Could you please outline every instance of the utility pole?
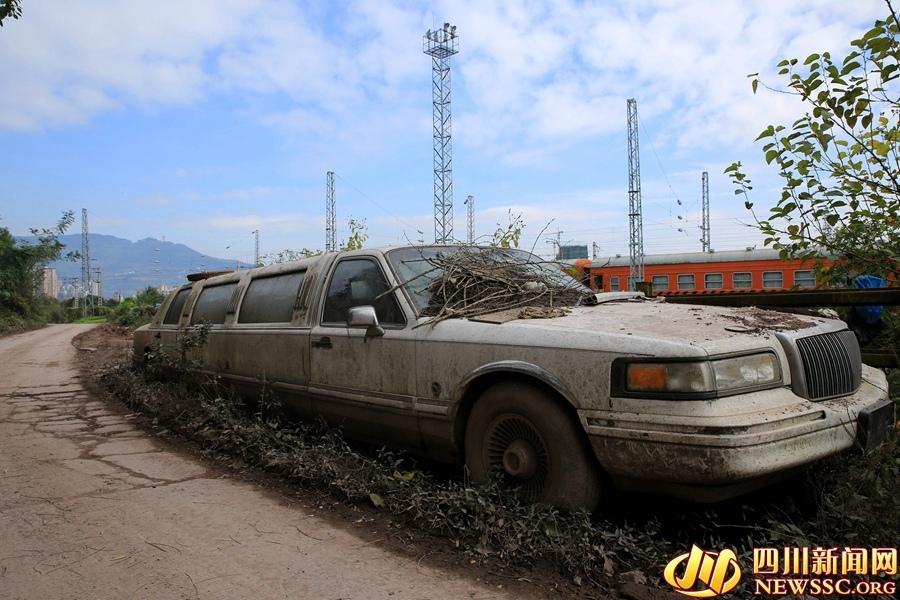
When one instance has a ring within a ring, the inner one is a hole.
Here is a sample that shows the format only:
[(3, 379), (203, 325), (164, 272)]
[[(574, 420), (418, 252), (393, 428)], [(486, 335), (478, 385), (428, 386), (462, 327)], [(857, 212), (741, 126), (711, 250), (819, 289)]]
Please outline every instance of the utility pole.
[(82, 228), (81, 251), (81, 292), (83, 300), (81, 304), (82, 316), (93, 315), (93, 300), (91, 296), (91, 274), (90, 259), (89, 240), (88, 217), (87, 208), (82, 208)]
[(464, 202), (467, 206), (467, 240), (469, 244), (474, 244), (474, 196), (469, 194)]
[(554, 259), (557, 260), (560, 258), (561, 250), (561, 236), (564, 232), (558, 229), (556, 231), (551, 233), (551, 235), (555, 235), (555, 239), (551, 237), (545, 241), (555, 247)]
[(95, 267), (96, 279), (96, 295), (102, 307), (102, 286), (101, 267)]
[(711, 252), (710, 226), (708, 172), (704, 171), (702, 174), (702, 213), (701, 236), (702, 252)]
[(326, 198), (325, 202), (326, 206), (325, 227), (325, 252), (331, 252), (337, 251), (336, 237), (335, 194), (334, 179), (335, 173), (332, 171), (327, 171), (326, 176)]
[(629, 185), (628, 189), (629, 207), (629, 270), (628, 289), (632, 291), (636, 290), (636, 284), (644, 280), (644, 256), (641, 193), (638, 121), (636, 99), (627, 99), (628, 168)]
[(433, 31), (429, 28), (423, 39), (423, 52), (432, 57), (433, 132), (434, 192), (433, 191), (435, 244), (447, 244), (453, 242), (453, 210), (451, 124), (450, 103), (451, 99), (450, 78), (450, 58), (458, 52), (458, 37), (456, 33), (456, 27), (444, 22), (443, 29)]
[(258, 267), (261, 266), (260, 257), (260, 245), (259, 230), (257, 229), (253, 231), (254, 237), (254, 266)]

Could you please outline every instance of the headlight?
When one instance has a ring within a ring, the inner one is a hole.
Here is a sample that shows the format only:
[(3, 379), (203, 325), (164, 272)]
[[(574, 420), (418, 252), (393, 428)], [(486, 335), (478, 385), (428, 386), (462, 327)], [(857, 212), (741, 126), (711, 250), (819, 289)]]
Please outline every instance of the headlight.
[(720, 391), (770, 384), (780, 380), (780, 372), (775, 355), (768, 353), (764, 353), (724, 359), (712, 361), (713, 370), (715, 377), (716, 389)]
[(710, 360), (650, 362), (625, 360), (624, 377), (620, 378), (622, 391), (643, 395), (657, 394), (661, 397), (690, 394), (692, 399), (711, 398), (720, 394), (775, 384), (781, 381), (781, 373), (776, 356), (770, 352)]
[(630, 391), (641, 392), (672, 392), (676, 393), (695, 392), (708, 392), (715, 391), (713, 375), (709, 362), (698, 362), (638, 363), (632, 363), (627, 366), (626, 389)]

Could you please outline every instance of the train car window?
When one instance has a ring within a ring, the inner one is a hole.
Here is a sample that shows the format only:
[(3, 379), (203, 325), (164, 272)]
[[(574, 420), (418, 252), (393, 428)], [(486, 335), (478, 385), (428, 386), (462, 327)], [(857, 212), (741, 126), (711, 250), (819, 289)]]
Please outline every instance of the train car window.
[(695, 290), (695, 276), (692, 274), (683, 274), (677, 276), (677, 285), (679, 290)]
[(752, 288), (752, 274), (749, 272), (735, 272), (732, 276), (733, 284), (733, 288)]
[(809, 270), (799, 270), (794, 272), (794, 285), (798, 287), (807, 288), (814, 288), (816, 285), (816, 280), (813, 271)]
[(617, 276), (611, 276), (610, 279), (610, 290), (613, 291), (619, 291), (619, 277)]
[(238, 320), (239, 323), (288, 323), (292, 320), (294, 307), (305, 276), (306, 271), (253, 279), (246, 292), (242, 303)]
[(237, 286), (237, 282), (233, 283), (207, 287), (203, 288), (192, 312), (191, 319), (191, 325), (206, 322), (213, 324), (220, 324), (224, 323), (229, 302), (233, 293)]
[(783, 288), (783, 273), (780, 271), (769, 271), (767, 272), (763, 272), (762, 280), (764, 288)]
[(705, 289), (723, 289), (723, 275), (720, 273), (709, 273), (704, 275), (704, 285)]
[(380, 325), (405, 325), (405, 318), (394, 294), (390, 293), (378, 298), (382, 293), (388, 290), (389, 286), (381, 269), (374, 261), (367, 259), (348, 259), (340, 262), (335, 269), (330, 281), (323, 314), (323, 323), (346, 325), (348, 310), (353, 307), (368, 305), (374, 306)]
[(653, 275), (652, 278), (652, 288), (654, 292), (658, 292), (667, 291), (669, 287), (669, 277), (666, 275)]
[(188, 287), (177, 292), (175, 297), (169, 307), (164, 319), (163, 324), (174, 325), (178, 325), (185, 302), (192, 288)]

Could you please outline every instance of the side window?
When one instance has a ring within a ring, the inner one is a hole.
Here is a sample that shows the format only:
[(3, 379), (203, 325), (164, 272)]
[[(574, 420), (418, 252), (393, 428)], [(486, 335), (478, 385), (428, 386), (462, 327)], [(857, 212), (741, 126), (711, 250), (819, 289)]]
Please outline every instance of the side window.
[(732, 274), (733, 282), (733, 288), (752, 288), (752, 274), (749, 272), (736, 272)]
[(704, 275), (704, 285), (705, 289), (722, 289), (723, 285), (723, 275), (720, 273), (709, 273)]
[(163, 324), (173, 325), (177, 325), (180, 319), (184, 305), (189, 294), (192, 288), (188, 287), (177, 292), (164, 318)]
[(763, 272), (763, 276), (762, 279), (764, 288), (783, 288), (783, 273), (780, 271), (771, 271), (769, 272)]
[(794, 272), (794, 285), (803, 288), (814, 288), (816, 284), (815, 275), (811, 270), (799, 270)]
[(679, 290), (695, 290), (695, 276), (692, 274), (683, 274), (677, 276), (677, 286)]
[(619, 277), (617, 276), (611, 276), (610, 279), (610, 290), (613, 291), (619, 291)]
[(250, 283), (242, 302), (238, 322), (243, 323), (289, 323), (292, 319), (294, 308), (306, 271), (254, 279)]
[(667, 275), (653, 275), (652, 278), (652, 288), (654, 292), (667, 291), (669, 286), (669, 279)]
[(405, 319), (393, 293), (376, 298), (388, 290), (389, 286), (379, 265), (370, 259), (348, 259), (340, 262), (334, 270), (329, 285), (323, 313), (323, 323), (335, 323), (346, 324), (348, 310), (353, 307), (367, 305), (374, 306), (380, 324), (405, 324)]
[(226, 284), (203, 288), (193, 310), (191, 317), (191, 325), (206, 321), (213, 324), (219, 324), (224, 323), (227, 309), (233, 293), (237, 286), (237, 282)]

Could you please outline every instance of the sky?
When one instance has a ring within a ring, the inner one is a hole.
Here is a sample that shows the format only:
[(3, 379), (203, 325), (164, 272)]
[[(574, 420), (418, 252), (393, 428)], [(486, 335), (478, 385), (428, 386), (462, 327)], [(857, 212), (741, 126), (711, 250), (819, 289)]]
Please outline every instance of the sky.
[(22, 19), (4, 22), (0, 35), (0, 224), (18, 234), (54, 223), (62, 211), (88, 208), (90, 231), (134, 239), (153, 237), (183, 243), (211, 256), (252, 261), (254, 228), (260, 230), (261, 252), (324, 247), (325, 171), (336, 171), (338, 240), (347, 238), (349, 218), (366, 219), (370, 246), (433, 240), (431, 58), (422, 53), (422, 34), (448, 21), (457, 26), (460, 51), (451, 61), (455, 238), (466, 238), (465, 196), (475, 196), (475, 235), (485, 240), (513, 211), (526, 222), (522, 246), (551, 254), (553, 243), (598, 245), (600, 255), (628, 254), (626, 98), (636, 98), (639, 113), (645, 254), (700, 250), (701, 172), (709, 171), (712, 247), (720, 251), (762, 244), (723, 170), (733, 161), (742, 160), (753, 181), (756, 206), (772, 206), (781, 188), (754, 139), (770, 123), (788, 124), (803, 112), (797, 99), (768, 91), (752, 95), (748, 73), (760, 72), (763, 80), (777, 85), (775, 66), (779, 59), (828, 50), (837, 57), (886, 10), (881, 0), (775, 0), (531, 1), (401, 1), (299, 2), (284, 0), (82, 0), (24, 1)]

